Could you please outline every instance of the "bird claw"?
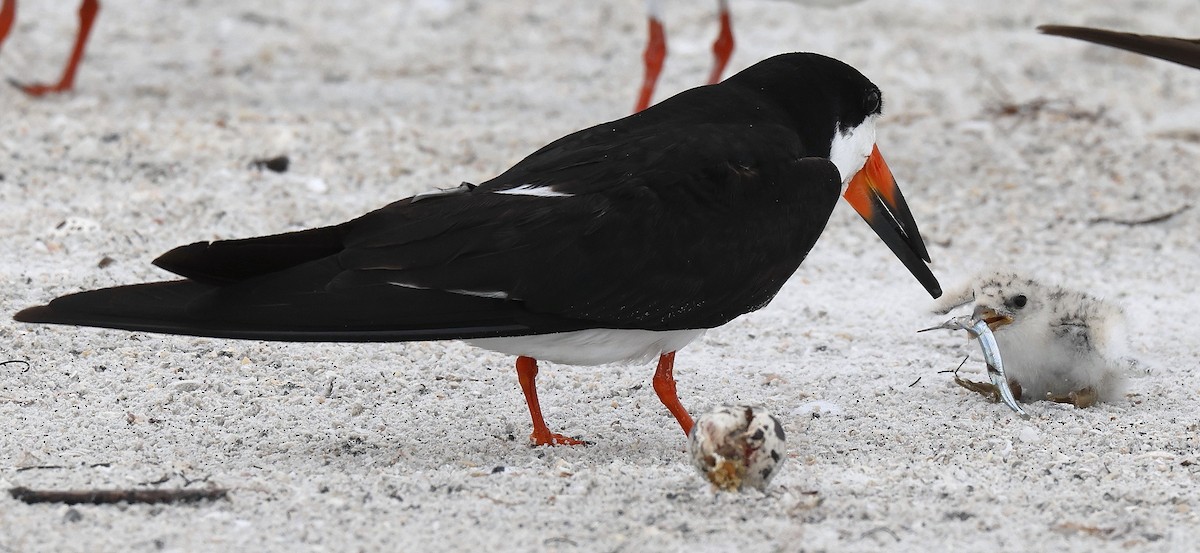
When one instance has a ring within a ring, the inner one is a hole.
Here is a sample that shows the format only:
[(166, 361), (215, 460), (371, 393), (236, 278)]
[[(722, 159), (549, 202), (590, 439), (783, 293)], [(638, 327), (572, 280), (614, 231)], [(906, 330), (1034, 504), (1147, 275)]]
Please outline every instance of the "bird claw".
[(591, 442), (570, 437), (560, 434), (547, 431), (543, 432), (534, 431), (529, 437), (534, 446), (550, 446), (567, 445), (571, 446), (578, 445), (591, 445)]
[(1098, 394), (1093, 387), (1087, 387), (1080, 390), (1072, 391), (1065, 395), (1057, 395), (1047, 391), (1046, 398), (1047, 400), (1059, 403), (1068, 403), (1073, 405), (1077, 408), (1086, 408), (1091, 406), (1098, 402)]
[(20, 90), (29, 96), (38, 97), (53, 93), (64, 92), (67, 88), (57, 85), (31, 84), (24, 84), (14, 78), (6, 78), (8, 84)]
[(26, 85), (21, 83), (15, 79), (9, 78), (8, 80), (9, 84), (17, 88), (29, 96), (38, 97), (54, 93), (65, 92), (68, 88), (57, 85), (31, 84)]
[[(980, 394), (988, 398), (994, 402), (1000, 402), (1002, 398), (999, 390), (996, 385), (990, 382), (980, 382), (961, 378), (955, 375), (953, 380), (957, 385)], [(1020, 400), (1022, 395), (1022, 389), (1019, 383), (1014, 380), (1010, 380), (1008, 384), (1011, 393), (1016, 400)]]

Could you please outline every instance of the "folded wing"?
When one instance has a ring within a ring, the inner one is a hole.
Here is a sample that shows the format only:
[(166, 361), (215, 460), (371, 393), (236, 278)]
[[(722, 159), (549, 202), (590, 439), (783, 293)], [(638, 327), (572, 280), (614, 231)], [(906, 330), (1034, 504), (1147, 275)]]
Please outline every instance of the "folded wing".
[(265, 237), (192, 244), (165, 253), (155, 263), (187, 279), (75, 293), (17, 314), (19, 320), (216, 337), (309, 341), (390, 341), (452, 339), (538, 334), (600, 327), (660, 330), (713, 327), (767, 303), (800, 264), (822, 230), (841, 190), (837, 169), (825, 158), (807, 158), (793, 133), (770, 125), (699, 125), (601, 140), (594, 138), (550, 145), (490, 182), (450, 194), (405, 199), (340, 225)]

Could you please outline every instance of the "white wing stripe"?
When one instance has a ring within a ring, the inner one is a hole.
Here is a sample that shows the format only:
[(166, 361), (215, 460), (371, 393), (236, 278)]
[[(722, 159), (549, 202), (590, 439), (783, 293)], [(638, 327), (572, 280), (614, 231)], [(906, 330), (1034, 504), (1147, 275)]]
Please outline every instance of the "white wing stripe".
[(547, 186), (536, 187), (532, 185), (527, 184), (509, 189), (494, 191), (498, 194), (519, 195), (545, 197), (571, 197), (573, 194), (558, 192)]

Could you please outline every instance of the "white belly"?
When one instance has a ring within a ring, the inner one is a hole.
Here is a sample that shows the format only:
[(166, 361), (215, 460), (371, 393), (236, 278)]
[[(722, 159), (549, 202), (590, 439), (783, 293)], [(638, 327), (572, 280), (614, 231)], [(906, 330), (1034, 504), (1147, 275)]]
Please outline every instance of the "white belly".
[(597, 365), (617, 362), (636, 363), (645, 362), (659, 355), (679, 350), (704, 334), (706, 329), (696, 329), (665, 331), (654, 331), (630, 329), (590, 329), (577, 331), (528, 336), (465, 340), (469, 344), (486, 349), (511, 355), (526, 356), (555, 363), (573, 365)]

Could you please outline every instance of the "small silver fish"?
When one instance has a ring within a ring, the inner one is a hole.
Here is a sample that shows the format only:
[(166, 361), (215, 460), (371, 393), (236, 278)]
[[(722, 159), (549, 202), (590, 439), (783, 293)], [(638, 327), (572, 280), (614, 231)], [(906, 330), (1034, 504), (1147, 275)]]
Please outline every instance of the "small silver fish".
[[(1011, 390), (1005, 375), (1000, 350), (991, 329), (984, 319), (975, 319), (970, 316), (961, 316), (949, 320), (937, 326), (920, 330), (919, 332), (939, 329), (964, 330), (968, 332), (972, 338), (979, 341), (984, 358), (989, 378), (999, 395), (1002, 402), (1023, 417), (1030, 417), (1017, 402)], [(979, 391), (977, 388), (966, 387)]]

